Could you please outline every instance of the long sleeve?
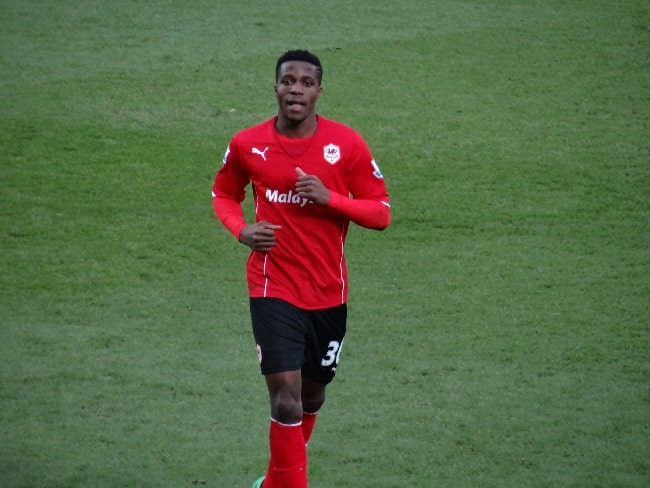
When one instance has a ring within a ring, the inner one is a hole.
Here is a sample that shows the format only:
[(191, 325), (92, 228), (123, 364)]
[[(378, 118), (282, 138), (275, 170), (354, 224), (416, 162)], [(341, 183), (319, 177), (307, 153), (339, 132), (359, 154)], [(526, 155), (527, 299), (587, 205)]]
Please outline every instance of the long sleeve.
[(388, 227), (391, 221), (390, 212), (390, 204), (387, 202), (374, 200), (356, 199), (347, 197), (335, 192), (330, 192), (330, 200), (328, 205), (347, 217), (356, 224), (371, 229), (382, 230)]
[(226, 197), (214, 196), (212, 202), (214, 211), (217, 217), (225, 228), (234, 235), (235, 238), (239, 240), (241, 231), (247, 225), (244, 216), (242, 207), (240, 203)]

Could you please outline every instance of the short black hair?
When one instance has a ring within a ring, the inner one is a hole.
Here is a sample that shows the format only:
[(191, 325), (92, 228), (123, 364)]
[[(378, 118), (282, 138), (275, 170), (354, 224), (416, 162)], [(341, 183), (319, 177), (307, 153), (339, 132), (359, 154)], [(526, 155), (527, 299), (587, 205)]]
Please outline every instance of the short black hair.
[(286, 62), (291, 61), (301, 61), (309, 63), (313, 65), (317, 68), (318, 76), (318, 84), (320, 85), (322, 81), (323, 69), (319, 58), (315, 55), (306, 50), (289, 50), (280, 56), (276, 64), (276, 82), (278, 80), (281, 65)]

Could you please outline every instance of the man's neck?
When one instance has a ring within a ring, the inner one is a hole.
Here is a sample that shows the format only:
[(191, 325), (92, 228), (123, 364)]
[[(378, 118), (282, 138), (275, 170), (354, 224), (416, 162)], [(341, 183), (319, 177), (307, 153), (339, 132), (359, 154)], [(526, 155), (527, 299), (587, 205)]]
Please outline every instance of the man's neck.
[(317, 116), (313, 114), (313, 116), (295, 123), (279, 116), (275, 125), (275, 129), (283, 136), (289, 138), (303, 138), (312, 136), (316, 131), (318, 124)]

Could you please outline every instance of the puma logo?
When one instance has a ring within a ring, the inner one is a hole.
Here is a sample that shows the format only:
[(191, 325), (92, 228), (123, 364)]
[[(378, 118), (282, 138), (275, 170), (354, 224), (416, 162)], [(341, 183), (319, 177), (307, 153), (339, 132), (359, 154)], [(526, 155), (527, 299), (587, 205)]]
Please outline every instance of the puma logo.
[(254, 154), (258, 155), (262, 157), (265, 162), (266, 160), (266, 156), (265, 154), (268, 149), (268, 145), (267, 147), (265, 147), (263, 151), (255, 147), (253, 147), (251, 151), (253, 155)]

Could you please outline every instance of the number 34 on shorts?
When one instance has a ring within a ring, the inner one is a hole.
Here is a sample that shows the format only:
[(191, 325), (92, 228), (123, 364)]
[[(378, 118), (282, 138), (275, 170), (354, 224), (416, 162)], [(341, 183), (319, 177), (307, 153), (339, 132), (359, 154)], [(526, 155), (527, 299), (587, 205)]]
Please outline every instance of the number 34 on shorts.
[(343, 346), (344, 340), (340, 341), (330, 341), (325, 355), (321, 361), (321, 366), (325, 368), (329, 368), (332, 372), (336, 371), (340, 358), (341, 353)]

